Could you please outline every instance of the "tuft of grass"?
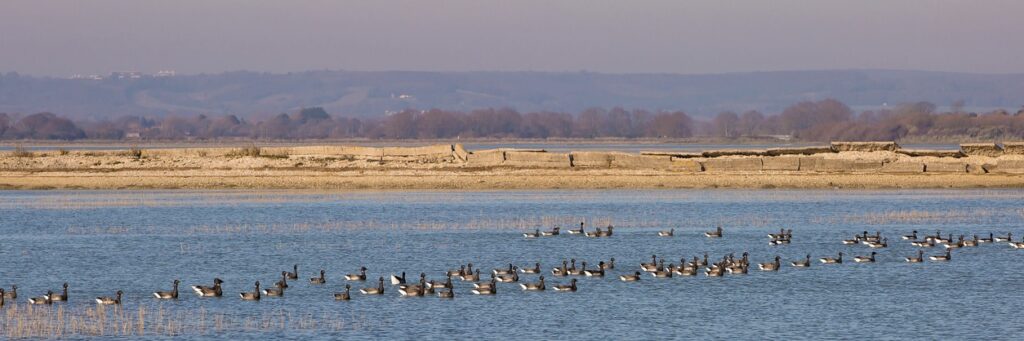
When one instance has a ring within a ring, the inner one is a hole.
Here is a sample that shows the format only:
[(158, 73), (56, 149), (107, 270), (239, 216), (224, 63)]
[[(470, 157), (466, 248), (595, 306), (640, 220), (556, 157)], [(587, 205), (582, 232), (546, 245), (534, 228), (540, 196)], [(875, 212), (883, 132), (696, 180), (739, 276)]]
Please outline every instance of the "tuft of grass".
[(228, 154), (231, 156), (242, 156), (257, 157), (262, 156), (262, 149), (253, 143), (249, 145), (238, 149), (236, 149)]
[(30, 158), (35, 156), (33, 152), (29, 151), (28, 149), (21, 145), (16, 145), (12, 153), (13, 156), (18, 157), (23, 157)]
[(59, 155), (64, 156), (68, 155), (69, 153), (70, 152), (66, 149), (62, 148), (58, 150)]
[(135, 159), (141, 159), (142, 157), (143, 150), (140, 148), (136, 146), (131, 146), (127, 153), (127, 155)]

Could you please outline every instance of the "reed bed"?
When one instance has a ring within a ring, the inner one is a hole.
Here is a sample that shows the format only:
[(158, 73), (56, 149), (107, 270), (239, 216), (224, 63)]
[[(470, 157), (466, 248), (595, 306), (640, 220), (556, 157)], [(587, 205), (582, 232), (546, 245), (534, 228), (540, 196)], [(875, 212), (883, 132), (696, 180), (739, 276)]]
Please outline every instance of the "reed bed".
[(996, 218), (1007, 213), (991, 209), (975, 209), (973, 210), (943, 210), (939, 211), (923, 210), (896, 210), (858, 214), (853, 214), (815, 218), (815, 223), (843, 223), (877, 225), (896, 224), (919, 224), (934, 223), (938, 224), (955, 223), (982, 223), (989, 222)]

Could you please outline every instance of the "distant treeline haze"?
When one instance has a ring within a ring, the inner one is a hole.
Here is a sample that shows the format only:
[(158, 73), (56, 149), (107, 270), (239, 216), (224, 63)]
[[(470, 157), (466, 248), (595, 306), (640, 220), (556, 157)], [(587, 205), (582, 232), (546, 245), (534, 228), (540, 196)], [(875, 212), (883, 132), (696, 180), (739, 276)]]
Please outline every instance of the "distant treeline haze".
[(950, 112), (938, 112), (934, 104), (923, 102), (900, 105), (887, 109), (855, 113), (846, 105), (836, 100), (795, 103), (774, 116), (755, 111), (739, 113), (723, 112), (708, 120), (696, 119), (681, 111), (667, 112), (595, 108), (573, 114), (560, 112), (535, 112), (521, 113), (512, 109), (483, 109), (466, 112), (439, 110), (408, 110), (373, 119), (332, 116), (320, 108), (307, 108), (291, 114), (283, 113), (261, 121), (248, 121), (232, 115), (213, 117), (203, 115), (154, 117), (127, 116), (112, 120), (94, 121), (73, 121), (52, 113), (24, 115), (0, 113), (0, 138), (7, 140), (29, 139), (50, 140), (100, 139), (107, 140), (134, 139), (170, 140), (201, 139), (251, 139), (262, 140), (363, 138), (378, 139), (518, 138), (531, 139), (556, 138), (666, 138), (712, 137), (731, 138), (788, 135), (795, 139), (809, 141), (848, 140), (898, 140), (909, 137), (943, 138), (1024, 139), (1024, 110), (1013, 113), (1000, 110), (983, 113), (964, 112), (955, 106)]

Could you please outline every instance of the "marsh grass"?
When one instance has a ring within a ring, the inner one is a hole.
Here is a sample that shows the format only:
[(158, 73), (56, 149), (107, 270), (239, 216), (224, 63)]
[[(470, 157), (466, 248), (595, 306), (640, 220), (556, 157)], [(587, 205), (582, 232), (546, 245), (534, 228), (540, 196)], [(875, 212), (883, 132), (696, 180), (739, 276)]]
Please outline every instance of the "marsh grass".
[(20, 144), (15, 146), (13, 152), (12, 150), (12, 155), (15, 157), (27, 158), (31, 158), (35, 156), (35, 154)]
[[(836, 216), (828, 216), (815, 218), (815, 223), (843, 223), (876, 225), (899, 224), (916, 224), (933, 223), (937, 224), (952, 223), (985, 223), (991, 218), (1007, 213), (989, 209), (965, 210), (953, 210), (936, 211), (922, 210), (896, 210), (880, 212), (872, 212), (860, 214), (852, 214)], [(1024, 216), (1024, 209), (1022, 209), (1021, 215)]]

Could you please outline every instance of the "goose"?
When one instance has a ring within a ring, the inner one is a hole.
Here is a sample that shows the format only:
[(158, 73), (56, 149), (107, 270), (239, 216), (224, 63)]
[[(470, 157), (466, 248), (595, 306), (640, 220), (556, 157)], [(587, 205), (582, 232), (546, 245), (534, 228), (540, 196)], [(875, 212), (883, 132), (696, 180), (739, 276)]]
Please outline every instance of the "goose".
[(822, 258), (819, 260), (823, 263), (828, 264), (842, 264), (843, 260), (843, 253), (839, 252), (837, 258), (827, 257)]
[(924, 247), (928, 248), (936, 246), (935, 245), (935, 239), (928, 239), (924, 241), (915, 241), (910, 244), (913, 246), (920, 247)]
[(811, 258), (810, 254), (807, 254), (804, 260), (793, 261), (791, 262), (791, 266), (796, 267), (810, 267), (811, 263)]
[(366, 272), (367, 268), (365, 267), (361, 267), (360, 269), (360, 273), (358, 274), (349, 274), (345, 275), (345, 279), (351, 281), (365, 281), (367, 277), (366, 276)]
[(486, 282), (476, 282), (472, 283), (473, 287), (478, 289), (485, 288), (492, 286), (494, 286), (496, 282), (496, 278), (492, 273), (491, 278), (491, 280)]
[(761, 263), (757, 265), (761, 271), (778, 271), (780, 267), (780, 262), (781, 258), (780, 256), (776, 256), (774, 262), (765, 263)]
[(981, 238), (977, 241), (980, 243), (990, 243), (994, 242), (994, 237), (993, 233), (990, 232), (989, 237), (987, 238)]
[(360, 290), (361, 294), (372, 295), (383, 295), (384, 291), (384, 279), (382, 275), (380, 278), (379, 276), (379, 283), (377, 287), (369, 287), (361, 289)]
[(158, 291), (153, 293), (156, 298), (161, 299), (177, 299), (179, 293), (178, 289), (180, 281), (176, 278), (173, 282), (173, 286), (172, 290), (168, 291)]
[(525, 274), (537, 274), (541, 273), (541, 269), (540, 264), (539, 262), (534, 264), (536, 265), (532, 268), (520, 268), (520, 272), (524, 273)]
[(940, 230), (936, 230), (936, 233), (933, 235), (928, 235), (924, 236), (924, 239), (927, 240), (932, 240), (936, 239), (941, 238), (941, 232)]
[(438, 297), (441, 298), (448, 299), (452, 299), (455, 297), (453, 289), (454, 288), (448, 287), (446, 291), (441, 291), (437, 292)]
[(53, 303), (53, 302), (50, 297), (52, 296), (52, 291), (48, 291), (44, 296), (39, 297), (29, 298), (29, 303), (37, 305), (44, 304), (48, 305)]
[(918, 256), (916, 257), (905, 257), (905, 261), (911, 263), (919, 263), (923, 262), (923, 253), (925, 253), (921, 250), (918, 251)]
[(880, 242), (872, 242), (868, 244), (868, 247), (873, 248), (885, 248), (888, 246), (887, 243), (887, 238), (883, 238)]
[(943, 245), (947, 249), (956, 249), (960, 248), (964, 246), (964, 242), (962, 234), (956, 243), (951, 241), (951, 240)]
[(298, 265), (296, 264), (294, 264), (292, 272), (286, 272), (287, 276), (288, 279), (292, 280), (296, 280), (299, 278), (298, 273)]
[(671, 230), (666, 230), (660, 231), (658, 232), (658, 236), (663, 237), (673, 237), (674, 235), (674, 228), (669, 229)]
[(576, 280), (575, 278), (571, 280), (570, 284), (566, 285), (556, 285), (552, 288), (556, 291), (562, 292), (563, 291), (569, 291), (573, 292), (577, 291), (577, 278)]
[(639, 281), (641, 278), (640, 272), (638, 271), (631, 275), (628, 274), (619, 276), (619, 279), (624, 282), (628, 282)]
[(97, 304), (104, 305), (119, 305), (121, 304), (123, 292), (119, 290), (115, 293), (115, 297), (97, 297), (95, 300)]
[(478, 281), (480, 277), (480, 272), (478, 268), (475, 273), (471, 274), (467, 274), (463, 276), (462, 277), (462, 281)]
[(12, 285), (11, 287), (11, 291), (6, 292), (3, 294), (4, 298), (9, 299), (16, 299), (17, 297), (17, 285)]
[(978, 246), (980, 242), (978, 237), (975, 233), (972, 240), (964, 240), (963, 243), (963, 247), (974, 247)]
[(946, 244), (951, 243), (953, 239), (952, 234), (951, 232), (949, 235), (949, 238), (945, 239), (941, 238), (941, 236), (934, 239), (936, 243), (942, 244)]
[(905, 240), (917, 240), (918, 236), (918, 232), (917, 230), (913, 230), (911, 234), (902, 236), (902, 239)]
[(254, 291), (250, 292), (244, 292), (240, 293), (240, 297), (242, 300), (253, 301), (258, 301), (261, 299), (260, 286), (260, 282), (256, 280)]
[(669, 264), (668, 268), (663, 267), (665, 266), (660, 266), (658, 270), (651, 272), (651, 275), (656, 278), (670, 278), (673, 276), (673, 272), (671, 270), (674, 266), (673, 264)]
[(442, 282), (440, 281), (428, 281), (426, 284), (428, 289), (438, 289), (451, 288), (453, 287), (451, 279), (451, 276), (447, 276), (446, 280)]
[(718, 226), (715, 231), (705, 232), (704, 235), (709, 238), (721, 238), (723, 235), (723, 230), (721, 226)]
[(287, 284), (288, 274), (286, 271), (282, 271), (282, 276), (281, 280), (275, 283), (274, 282), (275, 287), (282, 289), (285, 289), (289, 287), (288, 282)]
[(597, 270), (585, 270), (584, 269), (583, 274), (588, 277), (603, 277), (605, 274), (605, 264), (602, 260), (598, 265)]
[(577, 269), (575, 268), (570, 268), (569, 271), (569, 275), (571, 275), (578, 276), (583, 274), (586, 270), (587, 262), (586, 263), (585, 261), (581, 263), (581, 267)]
[(561, 267), (556, 267), (552, 269), (552, 274), (555, 276), (564, 276), (568, 275), (568, 270), (567, 266), (568, 262), (563, 260), (562, 265)]
[(769, 233), (767, 236), (771, 239), (776, 239), (783, 238), (787, 235), (786, 234), (785, 230), (780, 228), (780, 230), (778, 234)]
[(602, 231), (600, 227), (598, 227), (595, 232), (586, 232), (583, 234), (587, 237), (601, 237), (603, 232)]
[(1012, 240), (1008, 242), (1010, 246), (1016, 249), (1024, 249), (1024, 240), (1023, 238), (1021, 242), (1013, 242)]
[(726, 272), (733, 275), (744, 275), (748, 274), (749, 268), (749, 266), (745, 264), (738, 264), (731, 267), (726, 267)]
[(285, 288), (275, 284), (275, 288), (265, 288), (261, 291), (263, 295), (270, 297), (280, 297), (284, 296), (285, 290)]
[(567, 231), (570, 234), (582, 234), (585, 232), (584, 229), (584, 222), (581, 222), (580, 225), (579, 229), (571, 229)]
[(929, 256), (929, 259), (933, 261), (947, 261), (951, 260), (951, 250), (947, 249), (945, 255), (935, 255)]
[(310, 278), (309, 281), (312, 284), (326, 284), (325, 271), (321, 268), (319, 277)]
[(545, 291), (545, 280), (544, 276), (539, 276), (539, 282), (535, 283), (520, 283), (521, 290), (530, 291)]
[(400, 287), (398, 290), (401, 296), (418, 297), (425, 296), (426, 292), (425, 289), (426, 283), (425, 278), (425, 274), (421, 274), (420, 283), (415, 285), (411, 285), (404, 287)]
[(406, 282), (406, 273), (402, 271), (401, 276), (391, 275), (390, 280), (392, 285), (396, 285), (405, 284)]
[(598, 231), (598, 237), (611, 237), (613, 234), (613, 228), (615, 228), (611, 225), (606, 226), (606, 230), (602, 232), (599, 228)]
[(871, 263), (875, 262), (875, 257), (877, 253), (878, 252), (873, 252), (868, 256), (858, 256), (854, 257), (854, 261), (857, 263), (866, 263), (870, 262)]
[(1012, 241), (1012, 232), (1008, 232), (1006, 236), (1004, 237), (994, 237), (994, 241), (997, 242), (1008, 242)]
[(415, 284), (406, 284), (398, 285), (399, 289), (400, 292), (404, 290), (417, 289), (417, 287), (422, 286), (426, 287), (425, 286), (427, 282), (425, 273), (421, 273), (419, 277), (419, 281)]
[(860, 235), (856, 235), (853, 239), (847, 239), (842, 241), (842, 244), (845, 245), (852, 245), (860, 243), (862, 241), (862, 237)]
[(472, 293), (478, 295), (495, 295), (497, 286), (495, 284), (495, 280), (496, 279), (492, 278), (489, 286), (482, 286), (471, 290)]
[(658, 267), (658, 264), (656, 255), (652, 255), (652, 262), (650, 263), (641, 263), (640, 266), (643, 271), (648, 272), (656, 271)]
[(343, 292), (335, 293), (334, 296), (335, 300), (348, 301), (351, 297), (350, 293), (351, 285), (346, 283), (345, 287), (345, 291)]
[(722, 277), (724, 274), (724, 264), (716, 264), (715, 266), (707, 268), (705, 271), (705, 275), (708, 277)]
[(882, 238), (881, 235), (880, 231), (876, 231), (876, 234), (871, 236), (867, 235), (864, 236), (864, 242), (878, 242)]
[(524, 233), (522, 234), (524, 238), (533, 239), (531, 238), (536, 238), (540, 237), (541, 234), (539, 229), (536, 229), (534, 232), (530, 233)]
[(780, 237), (782, 238), (773, 239), (769, 241), (769, 245), (775, 246), (782, 245), (790, 244), (791, 240), (787, 237)]
[(613, 257), (611, 258), (610, 258), (609, 262), (605, 263), (602, 269), (607, 270), (613, 270), (614, 268), (615, 258)]
[(220, 278), (215, 278), (213, 282), (215, 283), (211, 286), (194, 285), (191, 287), (199, 296), (204, 297), (222, 297), (222, 290), (221, 286), (223, 282)]
[(508, 274), (502, 275), (497, 277), (498, 282), (509, 283), (517, 282), (519, 281), (519, 277), (518, 272), (514, 271), (510, 273), (512, 274)]
[(507, 269), (505, 268), (493, 269), (492, 272), (495, 275), (507, 275), (513, 273), (517, 268), (512, 265), (514, 264), (509, 263)]
[(674, 273), (681, 276), (693, 276), (697, 275), (698, 271), (698, 268), (693, 266), (680, 266), (674, 270)]
[(68, 299), (68, 283), (64, 282), (66, 283), (63, 283), (63, 290), (62, 294), (57, 294), (51, 295), (51, 300), (55, 302), (60, 301), (67, 301)]
[(576, 266), (576, 260), (573, 258), (571, 258), (569, 263), (569, 267), (566, 269), (569, 274), (570, 272), (570, 274), (577, 269)]
[(560, 234), (560, 228), (556, 226), (552, 230), (548, 231), (541, 232), (541, 236), (555, 236)]
[(466, 267), (465, 265), (460, 265), (460, 269), (456, 270), (449, 270), (447, 273), (448, 276), (461, 277), (467, 272), (465, 271)]

